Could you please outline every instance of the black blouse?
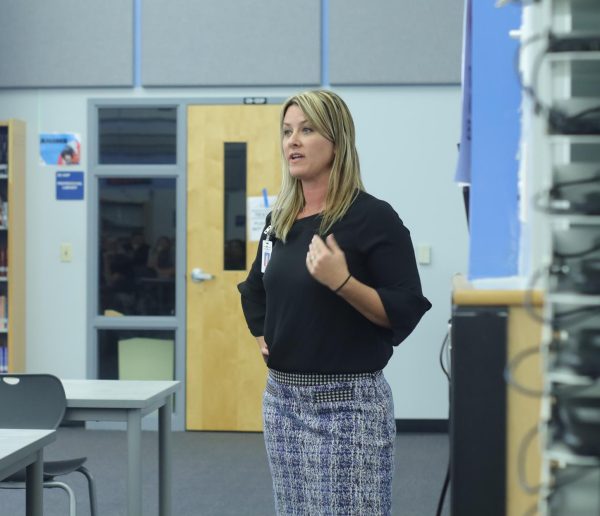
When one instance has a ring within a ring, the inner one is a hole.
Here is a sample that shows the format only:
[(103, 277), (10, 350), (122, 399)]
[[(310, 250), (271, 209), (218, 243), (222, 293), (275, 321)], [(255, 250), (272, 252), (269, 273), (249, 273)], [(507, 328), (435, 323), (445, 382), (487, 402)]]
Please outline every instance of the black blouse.
[(238, 285), (242, 300), (242, 306), (249, 329), (254, 336), (264, 336), (269, 350), (268, 367), (279, 371), (307, 373), (345, 373), (372, 372), (383, 368), (390, 359), (393, 349), (411, 333), (425, 312), (431, 308), (430, 302), (423, 296), (409, 232), (391, 206), (367, 193), (360, 192), (344, 217), (332, 226), (331, 230), (345, 255), (350, 273), (358, 280), (376, 289), (381, 299), (392, 328), (388, 329), (373, 324), (341, 297), (314, 279), (307, 270), (305, 261), (311, 239), (318, 231), (321, 216), (316, 215), (297, 220), (289, 232), (285, 243), (273, 238), (272, 256), (264, 274), (261, 270), (263, 232), (256, 257), (246, 281)]

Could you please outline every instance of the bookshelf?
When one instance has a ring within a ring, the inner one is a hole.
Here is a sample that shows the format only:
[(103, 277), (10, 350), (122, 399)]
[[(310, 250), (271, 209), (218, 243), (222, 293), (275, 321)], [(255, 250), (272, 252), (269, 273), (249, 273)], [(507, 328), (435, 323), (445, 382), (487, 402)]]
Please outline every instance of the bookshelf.
[(527, 157), (525, 168), (534, 209), (530, 212), (538, 257), (538, 285), (545, 291), (544, 324), (539, 350), (542, 361), (543, 392), (537, 430), (542, 457), (539, 484), (526, 486), (529, 492), (536, 493), (538, 500), (525, 514), (547, 516), (586, 516), (600, 512), (600, 388), (600, 366), (593, 367), (600, 354), (597, 349), (592, 359), (585, 354), (592, 336), (600, 335), (600, 287), (589, 270), (592, 265), (600, 262), (600, 212), (597, 199), (600, 195), (598, 168), (600, 160), (600, 54), (593, 45), (600, 32), (600, 3), (596, 0), (545, 0), (524, 6), (520, 58), (523, 85), (527, 85), (525, 93), (522, 155)]
[(7, 121), (0, 121), (0, 333), (0, 372), (25, 372), (25, 133), (25, 124), (21, 121), (12, 119)]

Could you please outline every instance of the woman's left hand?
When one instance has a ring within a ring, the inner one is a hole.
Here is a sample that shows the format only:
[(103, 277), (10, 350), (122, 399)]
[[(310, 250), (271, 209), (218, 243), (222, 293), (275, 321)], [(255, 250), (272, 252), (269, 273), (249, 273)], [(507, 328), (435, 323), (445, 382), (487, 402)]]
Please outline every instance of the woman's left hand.
[(317, 235), (314, 235), (311, 241), (306, 258), (306, 264), (309, 272), (315, 279), (332, 290), (337, 289), (347, 278), (349, 273), (345, 255), (332, 234), (327, 236), (325, 241)]
[(367, 319), (377, 325), (387, 328), (392, 327), (378, 292), (373, 288), (353, 278), (349, 281), (349, 272), (344, 252), (338, 245), (332, 233), (323, 241), (319, 236), (315, 235), (310, 244), (306, 259), (306, 264), (310, 273), (315, 279), (335, 292), (343, 298)]

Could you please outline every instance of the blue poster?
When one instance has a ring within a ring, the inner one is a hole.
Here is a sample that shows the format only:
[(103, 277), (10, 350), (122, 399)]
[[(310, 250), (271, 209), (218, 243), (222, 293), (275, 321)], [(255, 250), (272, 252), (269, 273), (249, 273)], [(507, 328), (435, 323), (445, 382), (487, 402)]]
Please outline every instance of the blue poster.
[(40, 133), (40, 157), (43, 165), (76, 165), (80, 164), (81, 147), (79, 135), (72, 133)]
[(56, 174), (56, 200), (83, 200), (84, 196), (84, 176), (83, 172), (70, 172), (58, 171)]

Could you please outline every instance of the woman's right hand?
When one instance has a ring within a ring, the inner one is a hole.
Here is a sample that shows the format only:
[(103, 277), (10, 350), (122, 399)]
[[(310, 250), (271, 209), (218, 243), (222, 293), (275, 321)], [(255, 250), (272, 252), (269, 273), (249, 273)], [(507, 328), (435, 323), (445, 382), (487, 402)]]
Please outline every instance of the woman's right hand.
[(256, 338), (262, 357), (266, 364), (267, 363), (269, 354), (268, 348), (265, 341), (264, 336), (261, 336)]

